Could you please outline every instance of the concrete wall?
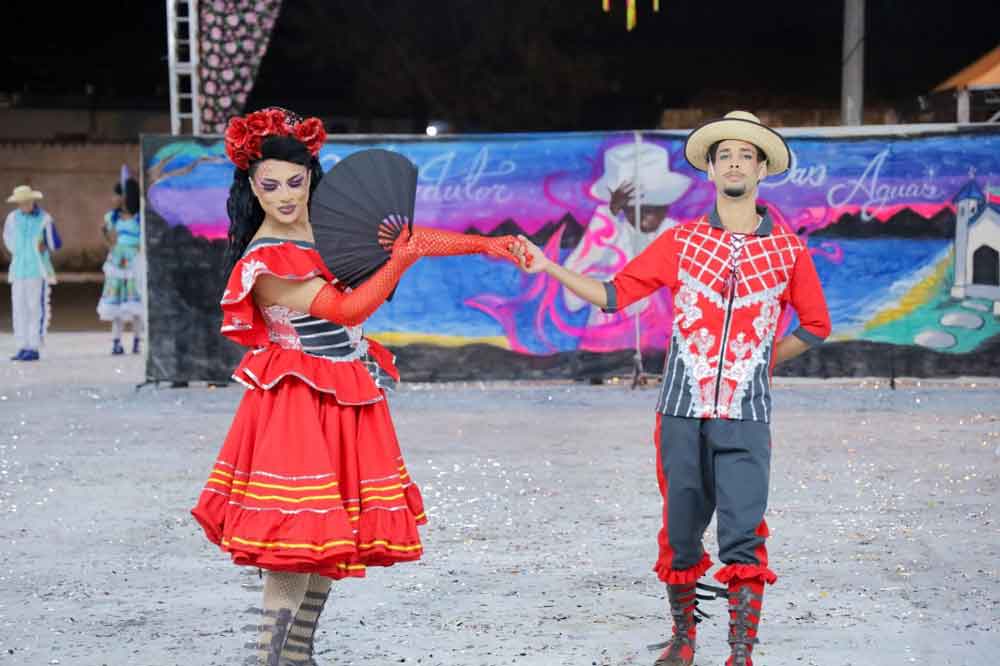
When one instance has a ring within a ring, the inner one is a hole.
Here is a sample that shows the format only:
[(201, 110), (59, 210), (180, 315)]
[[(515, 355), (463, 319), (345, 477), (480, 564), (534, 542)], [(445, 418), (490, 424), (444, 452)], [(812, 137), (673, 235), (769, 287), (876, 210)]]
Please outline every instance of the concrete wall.
[(168, 112), (71, 109), (0, 108), (0, 141), (51, 141), (55, 140), (102, 141), (138, 141), (140, 133), (170, 133), (170, 117)]
[[(119, 177), (121, 166), (126, 163), (133, 174), (139, 174), (139, 145), (135, 143), (52, 144), (48, 143), (0, 143), (0, 189), (5, 212), (14, 208), (5, 201), (16, 185), (27, 184), (44, 193), (42, 206), (52, 214), (65, 245), (54, 257), (57, 269), (75, 271), (99, 270), (107, 251), (100, 230), (104, 213), (110, 208), (112, 189)], [(0, 268), (6, 268), (9, 259), (5, 255), (0, 261)]]

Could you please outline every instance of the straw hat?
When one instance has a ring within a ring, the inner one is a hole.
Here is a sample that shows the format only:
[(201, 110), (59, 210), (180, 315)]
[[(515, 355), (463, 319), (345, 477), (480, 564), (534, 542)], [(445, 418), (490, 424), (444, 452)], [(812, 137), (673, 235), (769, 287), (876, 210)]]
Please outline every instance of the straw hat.
[(29, 186), (23, 185), (14, 188), (12, 195), (7, 198), (7, 203), (20, 203), (38, 200), (43, 198), (42, 192), (34, 190)]
[(692, 166), (702, 171), (707, 171), (708, 165), (707, 154), (709, 149), (714, 143), (725, 140), (738, 140), (747, 142), (761, 149), (767, 157), (767, 171), (769, 175), (779, 174), (789, 169), (790, 159), (790, 151), (784, 139), (776, 131), (763, 125), (757, 117), (751, 113), (743, 111), (732, 111), (723, 118), (706, 123), (694, 130), (689, 136), (685, 145), (685, 157)]

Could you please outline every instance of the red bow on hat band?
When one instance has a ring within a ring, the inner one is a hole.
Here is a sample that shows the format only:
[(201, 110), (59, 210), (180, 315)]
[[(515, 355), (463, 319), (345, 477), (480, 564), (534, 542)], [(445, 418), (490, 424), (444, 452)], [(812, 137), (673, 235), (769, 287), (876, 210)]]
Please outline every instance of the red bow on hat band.
[(241, 170), (247, 170), (251, 161), (261, 156), (261, 146), (264, 139), (270, 136), (286, 136), (295, 138), (302, 142), (313, 156), (317, 156), (327, 136), (321, 120), (315, 117), (303, 119), (293, 112), (275, 106), (261, 110), (252, 112), (243, 117), (234, 117), (230, 119), (225, 134), (225, 151), (230, 160)]

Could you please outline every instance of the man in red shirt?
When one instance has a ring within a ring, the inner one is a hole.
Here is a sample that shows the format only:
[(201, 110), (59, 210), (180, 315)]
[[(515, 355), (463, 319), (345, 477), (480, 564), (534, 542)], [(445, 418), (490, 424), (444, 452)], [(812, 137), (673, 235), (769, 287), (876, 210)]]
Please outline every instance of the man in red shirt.
[[(770, 460), (771, 375), (774, 365), (798, 355), (828, 337), (831, 326), (822, 289), (807, 247), (799, 237), (774, 223), (766, 209), (755, 205), (759, 184), (766, 176), (780, 174), (789, 167), (790, 152), (783, 138), (748, 112), (734, 111), (693, 131), (685, 145), (685, 156), (692, 166), (707, 173), (718, 189), (713, 212), (665, 232), (607, 283), (575, 273), (547, 259), (539, 249), (526, 241), (521, 267), (532, 273), (544, 271), (586, 300), (612, 313), (666, 287), (675, 300), (672, 334), (656, 411), (657, 476), (663, 499), (663, 524), (658, 536), (659, 556), (654, 569), (667, 588), (674, 630), (655, 666), (690, 666), (695, 658), (697, 581), (713, 564), (701, 541), (713, 513), (717, 514), (719, 557), (724, 565), (714, 576), (728, 588), (700, 587), (724, 593), (729, 599), (731, 655), (726, 666), (750, 666), (761, 610), (764, 584), (777, 580), (768, 563), (764, 515), (767, 503)], [(788, 306), (796, 310), (801, 326), (776, 342), (777, 323)]]

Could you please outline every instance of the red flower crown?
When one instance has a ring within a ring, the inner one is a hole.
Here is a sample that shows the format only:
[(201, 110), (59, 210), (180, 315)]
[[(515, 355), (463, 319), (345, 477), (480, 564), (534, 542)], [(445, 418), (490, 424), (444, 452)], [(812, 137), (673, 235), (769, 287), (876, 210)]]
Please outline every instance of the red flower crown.
[(243, 117), (234, 117), (230, 119), (224, 137), (226, 154), (236, 167), (244, 171), (248, 169), (251, 161), (261, 157), (261, 146), (264, 139), (270, 136), (290, 136), (302, 142), (313, 156), (317, 156), (327, 136), (321, 120), (315, 117), (304, 119), (290, 111), (275, 107), (271, 107), (250, 113)]

